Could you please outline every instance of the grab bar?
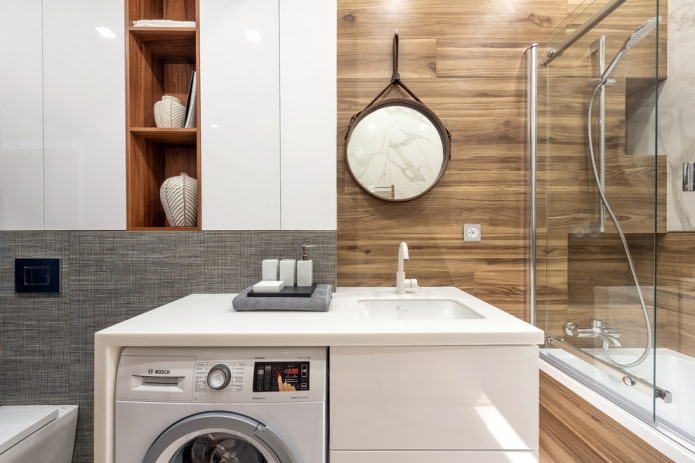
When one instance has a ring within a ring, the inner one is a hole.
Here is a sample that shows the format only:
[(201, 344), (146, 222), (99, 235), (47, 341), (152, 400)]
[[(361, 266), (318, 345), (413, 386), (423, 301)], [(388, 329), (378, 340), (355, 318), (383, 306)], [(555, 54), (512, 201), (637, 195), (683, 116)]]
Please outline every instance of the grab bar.
[(668, 403), (672, 403), (672, 392), (654, 385), (643, 379), (622, 370), (605, 361), (601, 360), (566, 342), (563, 338), (555, 336), (547, 336), (547, 344), (556, 346), (588, 363), (602, 371), (622, 381), (625, 385), (634, 387), (642, 392)]
[(541, 61), (540, 65), (544, 67), (546, 66), (582, 37), (590, 30), (616, 9), (623, 4), (627, 0), (613, 0), (605, 5), (557, 45), (557, 47), (548, 51), (546, 57)]

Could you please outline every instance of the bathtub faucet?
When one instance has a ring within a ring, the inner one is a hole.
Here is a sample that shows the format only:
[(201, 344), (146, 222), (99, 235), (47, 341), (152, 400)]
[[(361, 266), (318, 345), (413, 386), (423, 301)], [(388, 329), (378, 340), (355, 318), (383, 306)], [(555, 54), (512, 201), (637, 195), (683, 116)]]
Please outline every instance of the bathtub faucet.
[(622, 345), (618, 339), (621, 335), (617, 327), (609, 325), (600, 320), (592, 319), (590, 328), (579, 328), (575, 322), (566, 322), (563, 326), (564, 332), (567, 336), (571, 336), (580, 338), (585, 337), (593, 337), (602, 340), (603, 344), (604, 350), (610, 347), (622, 347)]

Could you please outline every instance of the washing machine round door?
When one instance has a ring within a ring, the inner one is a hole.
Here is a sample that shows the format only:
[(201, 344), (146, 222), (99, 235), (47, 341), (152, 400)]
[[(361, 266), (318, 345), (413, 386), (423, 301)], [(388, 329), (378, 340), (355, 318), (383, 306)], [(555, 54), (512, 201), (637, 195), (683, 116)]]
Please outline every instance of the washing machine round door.
[(205, 412), (188, 417), (175, 423), (160, 435), (149, 448), (142, 463), (300, 463), (295, 461), (281, 439), (263, 424), (246, 416), (229, 412)]

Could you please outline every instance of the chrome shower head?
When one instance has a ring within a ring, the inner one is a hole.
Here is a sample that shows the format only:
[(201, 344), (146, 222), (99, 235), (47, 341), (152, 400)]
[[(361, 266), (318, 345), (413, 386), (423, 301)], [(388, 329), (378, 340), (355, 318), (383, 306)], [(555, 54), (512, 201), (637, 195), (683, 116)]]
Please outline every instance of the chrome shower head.
[(615, 69), (619, 62), (627, 51), (653, 32), (661, 18), (660, 16), (655, 16), (636, 29), (626, 40), (617, 54), (606, 68), (601, 77), (600, 85), (604, 85), (606, 82), (609, 76)]
[(626, 51), (638, 43), (654, 31), (660, 19), (660, 16), (655, 16), (636, 29), (628, 38), (624, 44), (623, 47)]

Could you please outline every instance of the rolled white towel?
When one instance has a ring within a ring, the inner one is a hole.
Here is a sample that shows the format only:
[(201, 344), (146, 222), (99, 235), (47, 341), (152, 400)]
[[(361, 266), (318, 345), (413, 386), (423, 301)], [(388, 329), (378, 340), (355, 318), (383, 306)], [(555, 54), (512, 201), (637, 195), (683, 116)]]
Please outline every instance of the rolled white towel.
[(152, 20), (137, 20), (133, 21), (133, 26), (138, 27), (196, 27), (195, 21), (181, 21), (158, 19), (154, 19)]

